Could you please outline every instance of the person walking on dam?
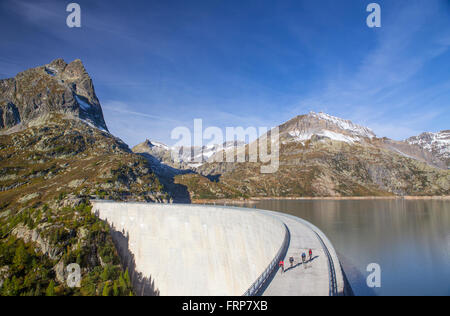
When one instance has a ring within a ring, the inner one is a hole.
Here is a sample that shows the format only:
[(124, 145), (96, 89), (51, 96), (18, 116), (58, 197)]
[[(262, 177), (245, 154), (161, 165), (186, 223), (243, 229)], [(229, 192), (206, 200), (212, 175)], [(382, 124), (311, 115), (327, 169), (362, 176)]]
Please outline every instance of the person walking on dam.
[(284, 261), (281, 260), (279, 263), (279, 267), (281, 268), (281, 273), (284, 273)]
[(293, 267), (294, 259), (292, 256), (289, 258), (290, 264), (291, 269)]
[(305, 263), (306, 261), (306, 254), (304, 253), (302, 253), (302, 263)]
[(309, 249), (309, 261), (312, 261), (312, 251), (313, 250)]

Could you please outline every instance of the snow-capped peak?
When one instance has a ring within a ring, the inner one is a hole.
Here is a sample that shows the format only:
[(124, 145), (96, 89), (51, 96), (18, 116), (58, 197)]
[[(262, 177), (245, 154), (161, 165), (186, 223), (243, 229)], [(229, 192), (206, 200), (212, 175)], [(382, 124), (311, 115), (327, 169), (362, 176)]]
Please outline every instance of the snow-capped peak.
[(445, 131), (437, 132), (438, 133), (427, 132), (423, 133), (418, 136), (411, 137), (406, 140), (407, 143), (421, 146), (423, 148), (428, 151), (432, 152), (436, 154), (442, 158), (446, 158), (446, 159), (450, 158), (450, 129)]
[(369, 128), (365, 127), (355, 124), (349, 120), (347, 120), (332, 116), (328, 114), (322, 112), (316, 113), (311, 111), (308, 116), (327, 121), (334, 125), (340, 129), (347, 131), (356, 136), (372, 138), (376, 137), (375, 133)]
[(160, 148), (165, 150), (169, 150), (172, 149), (168, 146), (160, 142), (147, 140), (146, 141), (145, 143), (151, 148), (155, 147)]
[(305, 141), (310, 139), (314, 136), (317, 136), (319, 140), (331, 139), (332, 140), (349, 143), (364, 142), (365, 139), (371, 139), (377, 136), (375, 134), (371, 129), (355, 124), (351, 121), (332, 116), (322, 112), (310, 112), (309, 114), (296, 117), (281, 126), (282, 130), (290, 136), (287, 141), (291, 141), (304, 143)]
[(245, 146), (245, 142), (239, 141), (229, 141), (222, 144), (208, 144), (201, 147), (200, 146), (188, 147), (190, 146), (176, 148), (178, 156), (181, 161), (186, 163), (192, 167), (197, 167), (201, 166), (204, 162), (208, 161), (214, 156), (219, 153), (223, 151), (227, 151), (236, 149)]

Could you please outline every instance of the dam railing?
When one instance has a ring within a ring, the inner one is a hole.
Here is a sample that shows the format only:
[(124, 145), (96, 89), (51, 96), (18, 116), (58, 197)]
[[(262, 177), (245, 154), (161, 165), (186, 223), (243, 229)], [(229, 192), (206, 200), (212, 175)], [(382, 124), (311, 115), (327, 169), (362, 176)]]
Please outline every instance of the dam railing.
[(315, 231), (314, 231), (320, 242), (328, 259), (329, 269), (329, 282), (330, 286), (329, 293), (330, 296), (336, 296), (338, 295), (337, 284), (334, 262), (330, 253), (329, 252), (328, 248), (325, 244), (320, 235)]
[(285, 234), (283, 242), (279, 250), (272, 261), (264, 271), (258, 278), (242, 296), (254, 296), (265, 283), (271, 275), (274, 270), (277, 266), (277, 264), (282, 258), (288, 247), (290, 240), (290, 235), (289, 230), (285, 224), (283, 224), (285, 228)]

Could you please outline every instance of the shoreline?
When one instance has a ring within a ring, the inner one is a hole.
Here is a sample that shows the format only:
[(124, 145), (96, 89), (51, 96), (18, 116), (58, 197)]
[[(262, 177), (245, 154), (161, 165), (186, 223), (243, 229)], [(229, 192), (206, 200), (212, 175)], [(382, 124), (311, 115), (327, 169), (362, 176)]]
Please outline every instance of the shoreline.
[(196, 199), (191, 201), (192, 204), (204, 204), (227, 203), (239, 204), (254, 203), (266, 200), (450, 200), (450, 196), (363, 196), (357, 197), (254, 197), (247, 199)]

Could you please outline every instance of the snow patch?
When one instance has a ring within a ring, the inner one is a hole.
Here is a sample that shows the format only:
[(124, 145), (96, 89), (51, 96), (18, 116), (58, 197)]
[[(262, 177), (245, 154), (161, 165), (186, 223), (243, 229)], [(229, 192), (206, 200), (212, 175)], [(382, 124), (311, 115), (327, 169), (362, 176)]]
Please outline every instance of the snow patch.
[(350, 143), (352, 143), (360, 141), (360, 138), (356, 137), (353, 137), (338, 133), (333, 132), (331, 131), (325, 130), (321, 132), (323, 133), (319, 133), (319, 136), (324, 136), (329, 138), (333, 140)]
[(57, 73), (57, 70), (53, 68), (49, 67), (45, 67), (45, 72), (53, 77), (55, 77)]
[(156, 147), (161, 148), (165, 150), (170, 150), (171, 148), (165, 144), (161, 143), (162, 142), (152, 141), (148, 141), (150, 142), (150, 146), (152, 147)]
[(319, 132), (311, 133), (313, 132), (303, 132), (303, 133), (298, 130), (294, 130), (294, 131), (289, 132), (289, 135), (294, 138), (294, 141), (303, 143), (305, 141), (311, 139), (313, 135), (330, 138), (331, 139), (337, 141), (349, 143), (359, 142), (361, 138), (357, 137), (353, 137), (338, 133), (327, 130), (323, 130)]
[(203, 157), (206, 157), (208, 159), (216, 153), (215, 151), (208, 151), (210, 152), (205, 152), (203, 153)]
[(97, 129), (103, 132), (110, 134), (108, 131), (101, 127), (97, 126), (91, 122), (84, 119), (80, 119), (80, 121), (81, 121), (89, 126)]
[(188, 166), (192, 168), (197, 168), (203, 165), (203, 163), (189, 163)]
[(75, 94), (74, 96), (77, 102), (83, 110), (88, 111), (92, 106), (88, 103), (80, 98), (79, 96)]
[(295, 139), (295, 141), (301, 142), (304, 141), (309, 140), (313, 135), (313, 133), (307, 133), (303, 132), (303, 133), (296, 129), (297, 130), (290, 131), (288, 134)]
[(322, 112), (317, 113), (313, 112), (310, 112), (309, 115), (310, 116), (318, 119), (327, 121), (333, 124), (339, 128), (345, 130), (362, 137), (372, 138), (376, 137), (375, 133), (371, 129), (352, 123), (351, 121), (332, 116)]
[(418, 160), (418, 159), (409, 155), (405, 153), (404, 153), (396, 148), (392, 147), (390, 147), (390, 149), (396, 152), (402, 156), (406, 157), (411, 159)]

